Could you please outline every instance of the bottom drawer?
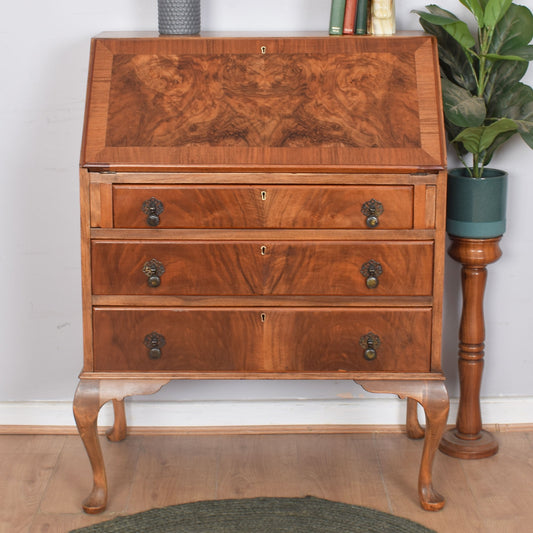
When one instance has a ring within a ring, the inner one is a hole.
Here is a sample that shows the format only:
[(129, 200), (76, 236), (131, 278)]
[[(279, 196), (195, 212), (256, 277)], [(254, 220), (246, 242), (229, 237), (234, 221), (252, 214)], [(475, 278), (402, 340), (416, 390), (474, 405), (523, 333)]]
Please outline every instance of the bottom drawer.
[(94, 308), (94, 371), (251, 372), (292, 372), (426, 372), (430, 370), (431, 308), (281, 308), (142, 308)]

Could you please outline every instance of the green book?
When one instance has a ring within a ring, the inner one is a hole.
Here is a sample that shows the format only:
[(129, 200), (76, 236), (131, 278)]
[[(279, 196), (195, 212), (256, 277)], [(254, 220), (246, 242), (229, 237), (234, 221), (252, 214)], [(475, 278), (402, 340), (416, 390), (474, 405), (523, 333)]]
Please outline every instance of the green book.
[(355, 34), (360, 35), (365, 35), (367, 32), (367, 24), (368, 4), (368, 0), (359, 0), (357, 8), (356, 23)]
[(343, 35), (343, 26), (344, 18), (345, 4), (346, 0), (332, 0), (331, 7), (330, 21), (329, 32), (330, 35)]

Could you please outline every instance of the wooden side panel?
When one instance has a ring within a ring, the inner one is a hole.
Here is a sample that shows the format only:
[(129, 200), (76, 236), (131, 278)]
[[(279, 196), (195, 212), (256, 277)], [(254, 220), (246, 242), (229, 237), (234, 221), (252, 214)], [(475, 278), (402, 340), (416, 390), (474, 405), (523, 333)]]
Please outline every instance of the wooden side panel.
[(165, 39), (98, 39), (93, 49), (94, 56), (85, 141), (82, 164), (93, 168), (136, 169), (159, 168), (310, 168), (331, 169), (362, 167), (409, 169), (425, 167), (440, 168), (444, 166), (442, 133), (435, 48), (429, 36), (409, 36), (373, 37), (371, 42), (356, 36), (337, 39), (326, 36), (318, 37), (224, 39), (220, 37)]
[(91, 181), (90, 191), (91, 227), (105, 228), (109, 228), (113, 227), (113, 206), (112, 185), (108, 183), (92, 182)]
[(90, 173), (86, 170), (81, 168), (79, 181), (80, 185), (80, 218), (81, 240), (81, 259), (82, 291), (83, 331), (83, 341), (84, 355), (83, 370), (87, 372), (93, 370), (93, 332), (91, 298), (92, 291), (91, 270), (90, 217), (91, 217), (90, 204)]
[(426, 185), (426, 209), (425, 228), (434, 228), (436, 223), (436, 211), (437, 191), (436, 186), (432, 185)]
[(120, 228), (150, 228), (142, 208), (144, 202), (153, 197), (161, 202), (164, 210), (161, 214), (158, 228), (233, 228), (340, 229), (345, 228), (360, 229), (367, 228), (366, 217), (362, 212), (364, 204), (374, 199), (383, 206), (383, 214), (379, 216), (379, 224), (376, 229), (410, 229), (413, 224), (413, 187), (408, 185), (399, 186), (275, 186), (267, 184), (263, 186), (206, 186), (114, 185), (114, 226)]
[(443, 305), (444, 283), (444, 271), (446, 251), (446, 194), (447, 174), (445, 170), (438, 174), (438, 180), (435, 189), (436, 194), (435, 205), (435, 224), (436, 228), (435, 245), (434, 279), (433, 296), (433, 307), (434, 311), (433, 315), (432, 332), (432, 359), (431, 372), (442, 372), (442, 321)]
[[(432, 242), (363, 242), (351, 243), (258, 241), (254, 242), (184, 242), (180, 243), (158, 242), (127, 242), (95, 241), (92, 248), (93, 258), (93, 294), (187, 295), (208, 296), (252, 295), (381, 296), (422, 296), (431, 294), (433, 281), (432, 273), (433, 247)], [(164, 271), (160, 276), (161, 284), (155, 287), (149, 285), (144, 265), (154, 259), (164, 266)], [(367, 277), (377, 278), (377, 287), (367, 287)], [(373, 267), (375, 274), (369, 272)]]

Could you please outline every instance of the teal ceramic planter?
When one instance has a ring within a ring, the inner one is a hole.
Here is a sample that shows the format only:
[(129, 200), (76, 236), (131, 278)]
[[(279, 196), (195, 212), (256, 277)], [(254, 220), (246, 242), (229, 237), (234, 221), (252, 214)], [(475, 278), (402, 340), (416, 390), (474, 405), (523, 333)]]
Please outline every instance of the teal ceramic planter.
[(495, 169), (485, 169), (482, 178), (471, 178), (465, 168), (449, 170), (448, 177), (446, 230), (451, 235), (466, 238), (490, 238), (500, 236), (505, 232), (506, 220), (507, 184), (508, 176), (506, 172)]

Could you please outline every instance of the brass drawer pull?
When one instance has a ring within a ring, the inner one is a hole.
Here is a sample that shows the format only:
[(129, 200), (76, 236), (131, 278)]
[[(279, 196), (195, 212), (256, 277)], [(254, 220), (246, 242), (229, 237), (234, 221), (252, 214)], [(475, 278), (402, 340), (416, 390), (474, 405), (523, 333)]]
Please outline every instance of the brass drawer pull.
[(379, 224), (379, 216), (384, 212), (383, 204), (373, 198), (363, 204), (361, 210), (362, 214), (366, 217), (366, 225), (370, 228), (376, 228)]
[(360, 272), (366, 279), (366, 284), (367, 288), (371, 289), (375, 289), (379, 284), (378, 278), (383, 272), (381, 264), (376, 261), (372, 259), (361, 266)]
[(158, 226), (160, 222), (160, 216), (164, 209), (163, 203), (159, 200), (153, 197), (148, 200), (144, 201), (142, 205), (142, 212), (147, 216), (146, 221), (148, 225), (153, 226)]
[(144, 274), (148, 277), (148, 285), (151, 287), (158, 287), (161, 283), (161, 277), (165, 272), (165, 268), (162, 263), (155, 259), (152, 259), (144, 264), (142, 270)]
[(372, 333), (367, 334), (362, 336), (359, 343), (364, 350), (363, 356), (366, 360), (371, 361), (377, 358), (377, 349), (381, 343), (380, 338), (376, 334)]
[(164, 336), (156, 332), (153, 332), (145, 336), (144, 340), (144, 344), (148, 350), (148, 355), (150, 359), (156, 360), (161, 358), (162, 354), (161, 348), (165, 346), (166, 342)]

